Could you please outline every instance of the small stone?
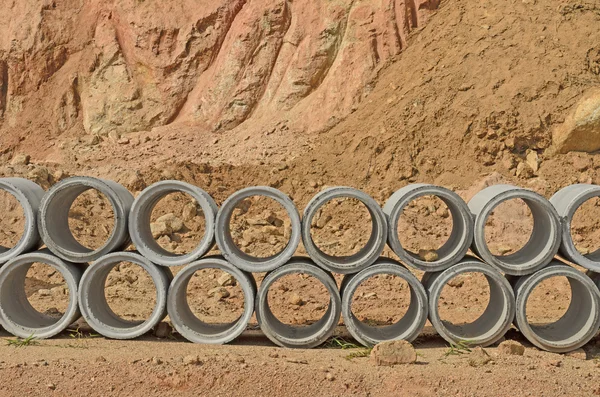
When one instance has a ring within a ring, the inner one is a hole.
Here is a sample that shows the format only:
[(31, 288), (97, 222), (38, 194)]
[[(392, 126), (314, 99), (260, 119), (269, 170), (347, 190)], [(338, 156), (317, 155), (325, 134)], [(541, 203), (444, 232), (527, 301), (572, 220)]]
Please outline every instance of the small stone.
[(475, 347), (472, 351), (469, 356), (468, 364), (473, 367), (477, 367), (484, 366), (492, 360), (488, 353), (484, 349), (480, 347)]
[(194, 365), (201, 365), (202, 363), (198, 355), (188, 355), (183, 357), (183, 365), (187, 366)]
[(17, 154), (12, 158), (11, 163), (13, 165), (28, 165), (30, 162), (30, 156), (25, 154)]
[(525, 347), (520, 343), (516, 341), (512, 340), (507, 340), (499, 344), (498, 349), (498, 353), (505, 355), (517, 355), (522, 356), (525, 351)]
[(275, 213), (271, 212), (267, 217), (267, 219), (266, 219), (268, 223), (276, 227), (280, 227), (283, 226), (283, 220), (278, 217), (277, 216)]
[(151, 362), (154, 365), (159, 365), (163, 363), (163, 362), (160, 358), (154, 357), (152, 357)]
[(533, 169), (526, 163), (525, 162), (521, 162), (517, 165), (516, 174), (517, 177), (521, 177), (527, 179), (533, 177), (534, 173)]
[(293, 294), (289, 299), (289, 303), (293, 305), (300, 306), (304, 303), (302, 299), (299, 295), (295, 294)]
[(230, 294), (228, 290), (222, 287), (218, 287), (211, 289), (208, 293), (208, 297), (215, 297), (220, 300), (226, 298), (230, 296)]
[(312, 188), (316, 188), (318, 186), (317, 182), (316, 182), (312, 180), (308, 182), (310, 187)]
[(399, 364), (411, 364), (416, 362), (417, 358), (416, 350), (414, 348), (409, 342), (402, 340), (390, 341), (382, 342), (374, 346), (370, 354), (371, 360), (375, 362), (376, 365), (381, 366), (391, 366)]
[(56, 389), (56, 385), (54, 383), (50, 383), (46, 385), (48, 389), (53, 390), (54, 390)]
[(234, 277), (230, 274), (225, 272), (217, 279), (217, 283), (221, 286), (225, 287), (226, 286), (234, 286), (236, 285), (236, 281)]
[(327, 372), (325, 376), (325, 378), (329, 381), (334, 381), (335, 379), (334, 375), (329, 372)]
[(184, 226), (182, 220), (180, 219), (172, 213), (168, 213), (160, 217), (156, 220), (157, 223), (161, 222), (166, 224), (172, 231), (173, 232), (179, 232), (183, 227)]
[(173, 330), (170, 324), (166, 322), (162, 321), (164, 322), (161, 322), (155, 327), (154, 332), (154, 336), (158, 337), (159, 338), (166, 338), (172, 335)]
[(50, 296), (52, 295), (52, 291), (49, 289), (42, 289), (38, 290), (38, 295), (41, 296)]
[(96, 135), (90, 135), (86, 136), (81, 139), (81, 143), (87, 146), (93, 146), (98, 145), (100, 141), (98, 136)]
[(448, 209), (444, 207), (441, 207), (437, 209), (436, 213), (439, 217), (443, 218), (447, 218), (449, 217), (449, 213)]
[(188, 203), (183, 207), (182, 214), (182, 219), (185, 221), (189, 221), (196, 217), (197, 213), (197, 209), (195, 204), (193, 203)]
[(164, 222), (151, 222), (150, 227), (153, 238), (159, 238), (159, 237), (168, 235), (172, 233), (172, 229)]
[(105, 362), (107, 361), (105, 357), (101, 356), (97, 356), (95, 360), (97, 362)]
[(573, 351), (566, 353), (565, 356), (576, 359), (581, 360), (587, 360), (587, 355), (584, 349), (580, 348)]
[(438, 258), (438, 253), (434, 250), (424, 249), (420, 249), (419, 252), (419, 257), (423, 260), (427, 262), (432, 262), (437, 260)]
[(447, 284), (448, 286), (456, 288), (460, 288), (464, 285), (464, 281), (462, 277), (458, 276), (451, 279)]
[(506, 254), (512, 251), (512, 248), (506, 245), (501, 245), (496, 248), (498, 249), (496, 249), (499, 254), (502, 255)]
[(119, 142), (118, 141), (121, 137), (120, 133), (116, 131), (111, 131), (108, 133), (108, 137), (111, 141), (115, 142)]
[(537, 152), (532, 150), (529, 150), (526, 156), (526, 162), (535, 174), (539, 169), (539, 165), (541, 161), (538, 156)]
[(317, 220), (316, 225), (317, 228), (321, 229), (326, 226), (329, 221), (331, 221), (332, 217), (331, 215), (325, 215), (327, 216), (322, 216)]

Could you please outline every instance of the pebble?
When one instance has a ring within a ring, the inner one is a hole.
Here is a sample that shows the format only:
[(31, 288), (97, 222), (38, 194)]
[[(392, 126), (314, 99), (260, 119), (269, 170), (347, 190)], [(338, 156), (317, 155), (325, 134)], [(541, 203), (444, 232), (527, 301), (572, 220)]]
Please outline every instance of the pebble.
[(154, 332), (154, 336), (155, 336), (159, 338), (166, 338), (170, 336), (172, 334), (173, 330), (170, 324), (166, 322), (162, 321), (164, 322), (161, 322), (155, 327)]
[(218, 287), (211, 289), (208, 293), (208, 297), (217, 297), (219, 300), (227, 298), (231, 295), (230, 294), (228, 290), (222, 287)]
[(419, 257), (423, 260), (427, 262), (432, 262), (437, 260), (439, 256), (438, 257), (438, 253), (434, 250), (420, 249), (419, 252)]
[(295, 294), (293, 294), (289, 299), (289, 303), (293, 305), (299, 306), (303, 304), (304, 303), (302, 299), (299, 295)]
[(217, 279), (217, 283), (221, 286), (225, 287), (226, 286), (234, 286), (236, 285), (236, 281), (234, 277), (230, 274), (225, 272)]

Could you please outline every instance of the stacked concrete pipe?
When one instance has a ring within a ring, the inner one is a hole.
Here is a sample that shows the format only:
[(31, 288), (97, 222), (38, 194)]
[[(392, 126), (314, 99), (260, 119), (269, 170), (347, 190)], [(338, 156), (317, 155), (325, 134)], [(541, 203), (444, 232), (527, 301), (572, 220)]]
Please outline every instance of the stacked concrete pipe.
[[(302, 221), (292, 200), (277, 189), (259, 186), (243, 189), (230, 196), (219, 209), (208, 193), (193, 185), (177, 181), (163, 181), (148, 187), (136, 199), (122, 186), (114, 182), (91, 177), (72, 177), (58, 183), (46, 193), (34, 183), (20, 178), (1, 178), (0, 188), (16, 197), (25, 214), (25, 232), (15, 247), (0, 247), (0, 263), (6, 262), (0, 269), (0, 324), (10, 333), (22, 337), (48, 338), (60, 333), (81, 314), (95, 331), (109, 338), (130, 339), (147, 333), (168, 314), (176, 330), (191, 342), (220, 344), (231, 342), (243, 332), (254, 312), (264, 334), (278, 346), (308, 348), (320, 345), (332, 335), (342, 314), (348, 331), (359, 343), (370, 346), (385, 340), (398, 339), (415, 340), (428, 317), (440, 336), (452, 344), (467, 340), (472, 345), (487, 346), (499, 340), (512, 323), (536, 346), (554, 352), (570, 351), (584, 345), (600, 329), (600, 275), (600, 255), (596, 252), (584, 255), (575, 249), (570, 230), (574, 213), (586, 200), (600, 196), (600, 187), (593, 185), (571, 185), (557, 192), (549, 201), (533, 191), (509, 185), (496, 185), (483, 189), (466, 204), (454, 193), (444, 188), (425, 184), (409, 185), (395, 192), (382, 208), (368, 194), (349, 187), (331, 187), (320, 192), (307, 204)], [(253, 257), (236, 246), (231, 235), (230, 223), (234, 207), (250, 196), (264, 196), (275, 200), (284, 207), (290, 219), (292, 230), (288, 244), (282, 251), (268, 258)], [(366, 206), (371, 217), (372, 231), (366, 246), (353, 256), (328, 256), (315, 245), (310, 233), (313, 216), (329, 201), (337, 198), (357, 199)], [(150, 215), (158, 200), (173, 191), (191, 194), (201, 207), (205, 217), (205, 235), (189, 254), (177, 255), (162, 250), (151, 236)], [(402, 247), (398, 233), (398, 220), (407, 203), (423, 196), (435, 196), (444, 201), (452, 215), (453, 227), (448, 240), (438, 251), (438, 260), (427, 262)], [(217, 269), (231, 274), (242, 289), (244, 304), (243, 314), (231, 323), (218, 325), (201, 322), (193, 313), (187, 301), (187, 287), (192, 276), (202, 269)], [(285, 324), (274, 315), (268, 303), (269, 289), (282, 277), (299, 272), (316, 278), (329, 292), (329, 304), (325, 315), (313, 325), (298, 327)], [(381, 273), (399, 277), (410, 287), (411, 302), (405, 316), (396, 323), (383, 327), (372, 327), (360, 322), (352, 312), (352, 299), (362, 282)], [(148, 272), (156, 288), (157, 301), (150, 318), (140, 322), (130, 322), (117, 316), (107, 304), (104, 288), (107, 275), (121, 261), (135, 263)], [(534, 220), (532, 236), (521, 250), (506, 256), (492, 256), (485, 240), (485, 222), (493, 210), (503, 201), (521, 198), (530, 207)], [(470, 324), (450, 324), (440, 319), (438, 307), (442, 289), (452, 278), (464, 273), (479, 273), (485, 275), (490, 287), (490, 302), (481, 317)], [(115, 226), (105, 244), (94, 250), (84, 247), (76, 241), (68, 227), (68, 210), (77, 197), (87, 189), (96, 189), (107, 197), (115, 215)], [(28, 270), (33, 262), (45, 263), (57, 270), (66, 281), (69, 294), (68, 310), (61, 318), (52, 318), (34, 310), (24, 292), (24, 282)], [(528, 323), (525, 307), (532, 290), (544, 280), (556, 276), (565, 276), (571, 285), (572, 299), (566, 315), (553, 324), (542, 326)], [(562, 257), (589, 269), (588, 276), (553, 258), (560, 248)], [(380, 257), (386, 242), (402, 262)], [(310, 258), (293, 257), (301, 238)], [(426, 271), (420, 283), (403, 265)], [(258, 289), (251, 272), (268, 272)], [(216, 242), (224, 256), (205, 256)], [(345, 274), (339, 290), (331, 272)], [(169, 266), (186, 265), (173, 279)], [(132, 240), (139, 252), (123, 252)], [(469, 245), (478, 258), (466, 256)], [(48, 248), (37, 252), (41, 240)]]

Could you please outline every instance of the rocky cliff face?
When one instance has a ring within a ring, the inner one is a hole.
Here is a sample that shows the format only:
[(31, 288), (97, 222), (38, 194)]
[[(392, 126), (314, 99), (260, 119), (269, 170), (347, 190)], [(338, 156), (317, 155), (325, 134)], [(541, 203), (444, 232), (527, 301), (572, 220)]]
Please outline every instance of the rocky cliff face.
[(196, 126), (198, 132), (229, 130), (249, 122), (256, 129), (268, 129), (283, 124), (298, 131), (313, 132), (328, 128), (353, 111), (370, 88), (370, 84), (379, 67), (404, 49), (408, 32), (422, 24), (440, 0), (320, 0), (267, 0), (183, 0), (176, 2), (149, 0), (55, 0), (35, 1), (0, 0), (0, 128), (4, 144), (30, 135), (51, 138), (66, 132), (106, 135), (148, 130), (167, 125)]

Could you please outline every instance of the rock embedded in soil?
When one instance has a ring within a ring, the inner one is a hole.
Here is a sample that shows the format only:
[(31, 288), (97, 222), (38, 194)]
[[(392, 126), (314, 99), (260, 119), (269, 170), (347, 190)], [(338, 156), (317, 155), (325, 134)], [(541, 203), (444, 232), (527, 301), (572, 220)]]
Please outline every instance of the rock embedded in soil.
[(417, 353), (411, 343), (403, 340), (396, 340), (394, 341), (390, 341), (382, 342), (374, 346), (370, 355), (371, 360), (378, 366), (391, 366), (401, 364), (411, 364), (416, 362), (417, 358)]
[(158, 222), (152, 222), (150, 225), (152, 235), (154, 239), (171, 234), (172, 232), (171, 228), (164, 222), (160, 222), (156, 221)]
[(600, 89), (596, 88), (585, 94), (575, 107), (571, 114), (566, 118), (564, 123), (558, 127), (553, 131), (552, 138), (554, 149), (559, 153), (566, 153), (572, 151), (593, 152), (600, 149)]
[(184, 226), (183, 221), (176, 216), (172, 213), (169, 213), (164, 215), (157, 218), (156, 222), (159, 223), (163, 223), (174, 232), (179, 232), (183, 227)]
[(304, 302), (300, 296), (296, 294), (293, 294), (289, 299), (289, 303), (296, 306), (301, 306)]
[(525, 347), (520, 343), (516, 341), (512, 340), (507, 340), (499, 344), (498, 348), (498, 352), (503, 355), (517, 355), (522, 356), (525, 351)]
[(432, 262), (437, 260), (438, 258), (438, 254), (436, 250), (426, 249), (420, 249), (419, 252), (419, 257), (423, 260), (427, 262)]
[(30, 162), (30, 156), (25, 154), (17, 154), (12, 158), (11, 163), (13, 165), (28, 165)]
[(159, 338), (166, 338), (172, 335), (173, 330), (170, 324), (166, 322), (162, 321), (164, 322), (161, 322), (155, 327), (154, 332), (154, 336), (158, 337)]
[(208, 292), (208, 297), (214, 297), (220, 300), (223, 299), (228, 298), (230, 295), (229, 291), (225, 288), (221, 287), (217, 287), (212, 289)]
[(196, 205), (192, 203), (188, 203), (183, 207), (182, 212), (182, 217), (183, 221), (189, 221), (193, 219), (197, 214), (197, 210)]
[(217, 283), (221, 286), (223, 287), (230, 286), (235, 286), (236, 284), (235, 278), (230, 274), (228, 273), (224, 273), (217, 279)]
[(480, 347), (475, 347), (469, 355), (469, 359), (468, 362), (470, 366), (475, 367), (480, 367), (485, 365), (492, 360), (488, 353), (484, 349)]

